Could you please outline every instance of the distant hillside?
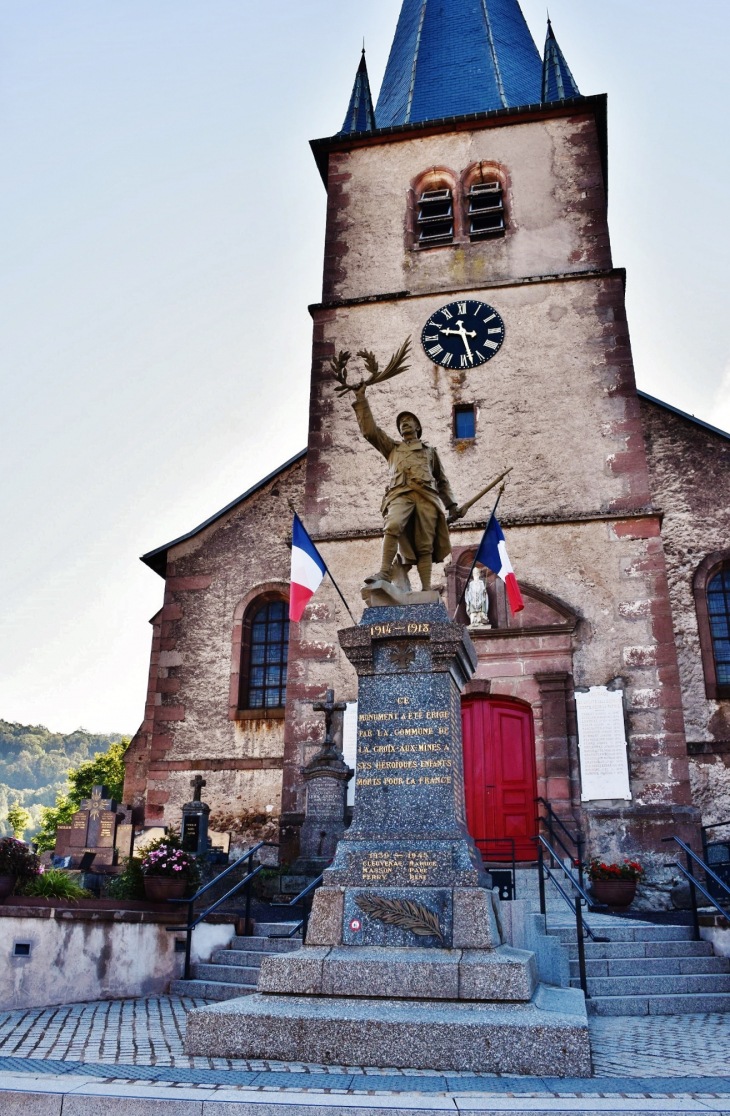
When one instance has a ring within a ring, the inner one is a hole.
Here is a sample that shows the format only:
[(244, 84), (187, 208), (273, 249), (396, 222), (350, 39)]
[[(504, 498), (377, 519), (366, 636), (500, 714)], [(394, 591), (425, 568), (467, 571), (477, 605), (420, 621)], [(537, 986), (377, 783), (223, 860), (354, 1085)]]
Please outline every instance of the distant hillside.
[(121, 734), (93, 734), (80, 729), (66, 735), (51, 732), (42, 725), (30, 726), (0, 720), (0, 835), (9, 835), (9, 829), (6, 822), (8, 808), (16, 800), (32, 814), (33, 826), (25, 835), (27, 840), (39, 826), (41, 807), (54, 805), (58, 793), (66, 790), (66, 777), (68, 770), (88, 760), (97, 752), (106, 752), (111, 744), (122, 740)]

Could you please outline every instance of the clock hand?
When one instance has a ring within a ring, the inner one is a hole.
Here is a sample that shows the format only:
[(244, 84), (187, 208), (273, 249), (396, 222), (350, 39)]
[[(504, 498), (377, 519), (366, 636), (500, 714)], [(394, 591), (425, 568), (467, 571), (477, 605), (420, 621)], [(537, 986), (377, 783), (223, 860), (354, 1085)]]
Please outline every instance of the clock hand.
[(440, 332), (449, 335), (461, 336), (469, 359), (473, 364), (473, 356), (466, 337), (477, 337), (476, 331), (465, 331), (462, 319), (457, 321), (458, 329), (440, 328)]

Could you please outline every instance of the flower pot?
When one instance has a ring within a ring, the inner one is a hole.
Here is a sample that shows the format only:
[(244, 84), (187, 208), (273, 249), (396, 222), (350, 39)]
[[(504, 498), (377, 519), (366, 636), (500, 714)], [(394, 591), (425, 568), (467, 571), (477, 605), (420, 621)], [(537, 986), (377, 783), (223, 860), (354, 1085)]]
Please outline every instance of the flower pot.
[(162, 902), (170, 900), (183, 898), (187, 883), (187, 877), (166, 877), (144, 876), (144, 882), (146, 898), (154, 902)]
[(17, 877), (13, 875), (0, 875), (0, 901), (3, 900), (12, 894), (15, 886)]
[(591, 882), (591, 893), (596, 902), (610, 907), (623, 908), (628, 908), (635, 897), (637, 886), (637, 880), (597, 880)]

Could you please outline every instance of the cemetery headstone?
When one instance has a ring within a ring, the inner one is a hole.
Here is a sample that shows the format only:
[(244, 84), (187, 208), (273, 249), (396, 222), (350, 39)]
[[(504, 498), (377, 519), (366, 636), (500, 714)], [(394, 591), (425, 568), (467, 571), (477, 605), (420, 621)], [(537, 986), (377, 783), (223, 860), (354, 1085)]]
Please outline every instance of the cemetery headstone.
[(182, 846), (185, 851), (198, 855), (208, 852), (208, 823), (210, 811), (210, 807), (201, 801), (202, 788), (206, 786), (206, 781), (198, 773), (190, 783), (193, 790), (193, 799), (182, 806)]
[(292, 873), (318, 876), (334, 857), (338, 842), (345, 830), (345, 811), (348, 783), (355, 772), (344, 762), (341, 750), (342, 732), (342, 714), (347, 710), (347, 702), (334, 702), (334, 690), (328, 689), (324, 701), (312, 702), (314, 712), (323, 712), (325, 716), (325, 738), (321, 749), (301, 771), (306, 787), (305, 821), (301, 827), (299, 856), (292, 866)]
[(76, 869), (93, 862), (95, 872), (109, 870), (118, 864), (120, 859), (131, 854), (133, 828), (131, 807), (119, 806), (108, 794), (108, 789), (100, 784), (92, 788), (91, 798), (81, 801), (79, 810), (73, 815), (69, 826), (58, 826), (54, 860), (70, 860), (69, 867)]

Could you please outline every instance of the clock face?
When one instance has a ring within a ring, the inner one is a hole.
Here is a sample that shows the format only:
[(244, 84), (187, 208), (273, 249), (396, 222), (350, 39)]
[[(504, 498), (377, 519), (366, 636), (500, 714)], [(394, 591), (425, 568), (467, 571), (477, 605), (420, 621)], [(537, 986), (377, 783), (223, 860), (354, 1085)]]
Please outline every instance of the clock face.
[(451, 302), (434, 313), (427, 322), (422, 333), (422, 344), (429, 359), (435, 363), (448, 368), (466, 369), (481, 365), (493, 357), (501, 347), (505, 332), (504, 322), (498, 312), (488, 304), (473, 300)]

